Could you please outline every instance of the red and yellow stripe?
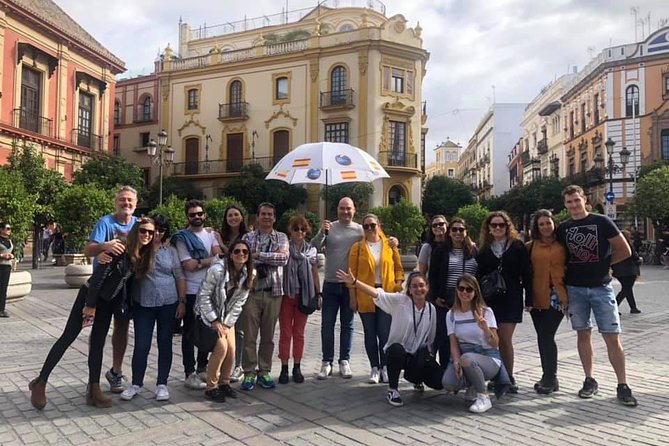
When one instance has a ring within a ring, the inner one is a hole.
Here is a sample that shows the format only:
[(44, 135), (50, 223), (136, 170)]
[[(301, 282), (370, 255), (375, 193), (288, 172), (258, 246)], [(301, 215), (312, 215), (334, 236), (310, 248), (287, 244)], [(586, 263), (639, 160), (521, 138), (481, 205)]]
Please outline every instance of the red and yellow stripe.
[(357, 179), (357, 175), (355, 171), (341, 171), (340, 174), (342, 179), (347, 180), (353, 180)]
[(292, 167), (309, 167), (310, 163), (310, 159), (295, 159), (293, 162)]
[(275, 173), (277, 177), (285, 178), (289, 175), (288, 174), (286, 171), (280, 171)]

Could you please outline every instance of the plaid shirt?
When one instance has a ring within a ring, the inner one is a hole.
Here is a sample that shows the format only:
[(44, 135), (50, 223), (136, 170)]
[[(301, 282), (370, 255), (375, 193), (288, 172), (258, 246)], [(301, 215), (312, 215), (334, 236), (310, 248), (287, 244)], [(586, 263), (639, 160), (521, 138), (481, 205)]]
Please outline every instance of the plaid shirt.
[(261, 236), (258, 230), (246, 234), (241, 238), (248, 243), (252, 254), (258, 251), (259, 259), (254, 261), (254, 265), (264, 264), (268, 266), (268, 272), (272, 279), (272, 296), (283, 296), (283, 267), (287, 264), (289, 253), (289, 243), (286, 234), (273, 230), (270, 236), (270, 248), (268, 252), (264, 252), (260, 251), (260, 244)]

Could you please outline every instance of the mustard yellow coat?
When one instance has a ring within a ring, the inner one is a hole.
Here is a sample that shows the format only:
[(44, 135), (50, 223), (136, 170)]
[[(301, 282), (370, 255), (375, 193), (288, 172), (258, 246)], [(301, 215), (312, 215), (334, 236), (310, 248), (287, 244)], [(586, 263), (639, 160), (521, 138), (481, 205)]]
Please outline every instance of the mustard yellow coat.
[[(382, 243), (381, 258), (381, 270), (382, 288), (387, 292), (398, 292), (402, 290), (401, 282), (396, 284), (395, 280), (404, 280), (404, 275), (399, 252), (396, 248), (391, 248), (388, 243), (388, 239), (382, 235), (381, 238)], [(375, 286), (375, 276), (376, 262), (369, 248), (364, 237), (362, 240), (352, 245), (349, 255), (349, 266), (354, 276), (358, 280), (371, 286)], [(358, 290), (356, 290), (358, 309), (359, 313), (366, 313), (375, 312), (376, 308), (372, 298)]]

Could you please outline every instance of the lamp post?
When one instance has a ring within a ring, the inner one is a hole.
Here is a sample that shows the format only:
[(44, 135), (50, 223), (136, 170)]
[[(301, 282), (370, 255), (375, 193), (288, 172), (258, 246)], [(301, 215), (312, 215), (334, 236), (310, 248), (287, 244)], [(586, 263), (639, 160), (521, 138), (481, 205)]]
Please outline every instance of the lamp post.
[(174, 151), (171, 147), (167, 146), (167, 141), (168, 137), (167, 132), (163, 129), (158, 134), (158, 142), (152, 139), (148, 144), (147, 149), (147, 154), (153, 164), (157, 164), (159, 168), (159, 205), (161, 205), (163, 201), (162, 197), (163, 175), (163, 167), (172, 164), (174, 160)]
[(600, 170), (604, 170), (609, 175), (609, 192), (613, 192), (613, 174), (623, 172), (628, 164), (631, 152), (624, 147), (620, 152), (620, 165), (615, 164), (613, 157), (615, 142), (609, 137), (605, 143), (608, 157), (607, 165), (604, 167), (604, 159), (599, 152), (594, 159), (595, 167)]
[(551, 166), (551, 170), (554, 177), (558, 178), (559, 176), (559, 158), (554, 152), (550, 157), (549, 161)]

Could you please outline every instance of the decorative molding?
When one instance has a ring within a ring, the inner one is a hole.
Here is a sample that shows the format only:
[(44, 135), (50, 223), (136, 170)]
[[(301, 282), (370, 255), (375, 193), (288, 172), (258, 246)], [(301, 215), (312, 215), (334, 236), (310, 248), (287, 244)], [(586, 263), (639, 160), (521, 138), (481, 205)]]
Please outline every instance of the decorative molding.
[(319, 71), (319, 65), (318, 60), (314, 61), (311, 61), (309, 65), (309, 71), (312, 83), (318, 81)]
[(202, 135), (205, 135), (206, 131), (206, 127), (201, 125), (199, 121), (199, 120), (194, 119), (193, 114), (189, 115), (189, 120), (185, 121), (183, 125), (179, 128), (177, 129), (179, 137), (180, 136), (181, 136), (183, 130), (191, 125), (192, 125), (201, 129)]
[(388, 151), (389, 143), (389, 122), (390, 120), (388, 115), (385, 115), (383, 121), (379, 146), (379, 152)]
[(416, 152), (414, 143), (413, 132), (413, 128), (411, 120), (408, 120), (407, 124), (406, 124), (408, 128), (408, 146), (407, 148), (409, 153), (415, 154)]
[(359, 53), (358, 55), (358, 59), (359, 71), (361, 75), (366, 75), (368, 67), (369, 62), (369, 58), (367, 53), (366, 52), (364, 53)]
[(269, 119), (265, 121), (264, 120), (265, 126), (268, 130), (271, 122), (276, 119), (282, 116), (292, 121), (293, 127), (296, 127), (298, 120), (298, 119), (292, 116), (291, 115), (289, 111), (284, 111), (282, 105), (279, 110), (273, 113)]
[(394, 114), (403, 116), (408, 117), (412, 117), (415, 113), (416, 110), (414, 106), (408, 105), (408, 106), (403, 103), (398, 98), (393, 102), (387, 102), (383, 104), (382, 108), (385, 114)]

